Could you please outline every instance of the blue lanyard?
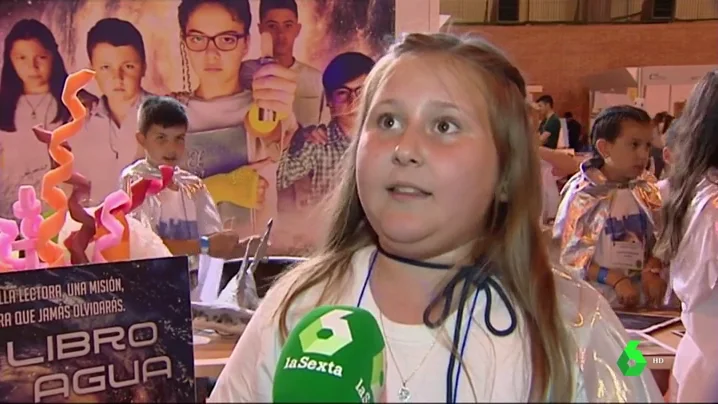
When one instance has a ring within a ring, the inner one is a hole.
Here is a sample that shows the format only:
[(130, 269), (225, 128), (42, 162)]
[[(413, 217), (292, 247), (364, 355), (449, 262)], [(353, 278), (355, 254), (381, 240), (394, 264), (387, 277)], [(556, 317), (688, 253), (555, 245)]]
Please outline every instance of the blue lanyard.
[[(478, 299), (480, 289), (477, 288), (475, 292), (469, 316), (469, 320), (463, 336), (463, 340), (460, 347), (459, 354), (460, 361), (453, 382), (453, 394), (447, 394), (447, 396), (451, 396), (447, 401), (452, 404), (457, 403), (458, 390), (460, 382), (460, 377), (463, 364), (463, 360), (464, 354), (468, 341), (469, 332), (471, 327), (474, 313)], [(374, 251), (371, 256), (368, 271), (359, 295), (356, 307), (360, 308), (372, 274), (377, 258), (377, 251)], [(451, 376), (449, 373), (450, 370), (447, 366), (447, 391), (449, 391), (451, 386)], [(457, 318), (456, 321), (460, 321), (463, 319)]]

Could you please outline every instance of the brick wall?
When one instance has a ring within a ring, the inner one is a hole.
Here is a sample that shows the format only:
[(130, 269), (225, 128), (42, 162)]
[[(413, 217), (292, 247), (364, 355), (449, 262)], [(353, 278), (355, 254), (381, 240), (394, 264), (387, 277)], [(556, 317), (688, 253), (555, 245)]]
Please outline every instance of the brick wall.
[(589, 92), (580, 79), (586, 76), (617, 68), (662, 65), (718, 64), (718, 21), (659, 24), (584, 25), (484, 26), (454, 26), (448, 29), (452, 32), (477, 32), (506, 51), (523, 72), (529, 84), (542, 85), (545, 91), (554, 97), (557, 112), (572, 110), (584, 123), (589, 119)]

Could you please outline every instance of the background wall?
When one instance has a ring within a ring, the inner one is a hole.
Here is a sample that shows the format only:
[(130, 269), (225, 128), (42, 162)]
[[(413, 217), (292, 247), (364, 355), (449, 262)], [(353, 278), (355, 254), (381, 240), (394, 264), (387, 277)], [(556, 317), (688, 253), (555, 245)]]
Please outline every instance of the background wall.
[(545, 93), (551, 94), (556, 102), (556, 109), (561, 112), (570, 110), (582, 118), (583, 122), (588, 122), (589, 106), (588, 91), (582, 81), (583, 77), (614, 68), (665, 65), (683, 65), (714, 64), (718, 58), (718, 21), (704, 22), (682, 22), (663, 24), (579, 25), (505, 26), (487, 26), (483, 25), (465, 26), (455, 25), (448, 28), (450, 32), (465, 33), (479, 33), (506, 51), (524, 73), (529, 84), (542, 85)]

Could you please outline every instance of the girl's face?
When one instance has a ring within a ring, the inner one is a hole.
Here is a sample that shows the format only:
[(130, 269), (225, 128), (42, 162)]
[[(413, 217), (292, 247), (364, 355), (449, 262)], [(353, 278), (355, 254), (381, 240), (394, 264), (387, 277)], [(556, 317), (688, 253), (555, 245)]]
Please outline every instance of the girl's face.
[[(466, 68), (450, 62), (444, 55), (400, 56), (375, 94), (368, 102), (368, 115), (362, 126), (357, 153), (357, 180), (359, 197), (371, 226), (377, 233), (383, 247), (408, 256), (425, 258), (434, 257), (468, 245), (478, 237), (486, 211), (493, 200), (499, 172), (497, 151), (490, 128), (485, 103), (477, 87), (467, 92), (467, 82), (460, 79), (471, 74)], [(421, 78), (422, 85), (417, 85), (417, 77)]]
[(10, 58), (13, 66), (21, 81), (23, 82), (26, 92), (46, 92), (52, 70), (53, 56), (37, 39), (22, 39), (14, 42), (10, 54)]
[(619, 178), (612, 178), (615, 180), (629, 180), (634, 179), (641, 175), (645, 169), (649, 160), (653, 134), (651, 125), (647, 123), (641, 123), (633, 121), (624, 121), (621, 125), (621, 132), (613, 143), (603, 139), (597, 140), (597, 146), (603, 157), (606, 164)]
[(248, 50), (248, 38), (244, 35), (245, 27), (243, 22), (235, 19), (222, 5), (210, 2), (198, 6), (189, 16), (184, 39), (190, 64), (202, 83), (210, 82), (221, 83), (238, 80), (240, 65)]

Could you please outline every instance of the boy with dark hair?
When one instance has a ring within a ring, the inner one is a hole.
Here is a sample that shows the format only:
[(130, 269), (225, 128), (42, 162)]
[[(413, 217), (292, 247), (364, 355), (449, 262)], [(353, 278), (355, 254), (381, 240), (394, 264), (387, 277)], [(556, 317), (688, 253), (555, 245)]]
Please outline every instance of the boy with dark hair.
[(551, 149), (556, 149), (558, 145), (561, 128), (561, 123), (558, 117), (553, 110), (554, 101), (551, 95), (543, 95), (537, 99), (538, 108), (542, 118), (542, 120), (538, 129), (540, 144)]
[[(137, 130), (136, 112), (141, 102), (148, 94), (140, 85), (146, 70), (146, 54), (142, 36), (135, 26), (127, 21), (115, 18), (100, 19), (87, 33), (87, 52), (91, 67), (96, 73), (95, 79), (102, 94), (100, 102), (89, 112), (86, 123), (86, 130), (70, 142), (76, 151), (76, 166), (79, 171), (88, 174), (93, 185), (91, 199), (95, 203), (99, 203), (110, 193), (115, 190), (112, 183), (104, 180), (108, 170), (113, 176), (118, 176), (123, 168), (142, 156), (142, 152), (137, 146), (133, 138)], [(100, 172), (92, 169), (99, 164), (106, 168)]]
[[(366, 55), (356, 52), (348, 52), (339, 55), (332, 60), (324, 71), (322, 78), (323, 87), (327, 98), (327, 104), (331, 113), (331, 119), (328, 125), (323, 124), (301, 128), (292, 139), (289, 149), (281, 156), (277, 176), (277, 189), (283, 199), (291, 199), (300, 206), (311, 206), (320, 200), (329, 190), (333, 184), (335, 170), (351, 140), (353, 128), (356, 118), (357, 103), (366, 77), (374, 65), (374, 61)], [(291, 197), (287, 198), (287, 191)]]
[[(127, 193), (131, 183), (141, 178), (162, 178), (158, 166), (163, 165), (175, 167), (174, 184), (157, 195), (147, 198), (141, 208), (136, 211), (137, 218), (148, 223), (161, 238), (174, 255), (183, 255), (196, 256), (201, 253), (224, 259), (234, 258), (243, 255), (247, 240), (240, 241), (237, 233), (233, 231), (223, 231), (218, 211), (212, 199), (201, 180), (194, 175), (177, 167), (185, 153), (185, 138), (188, 122), (184, 106), (178, 101), (170, 97), (148, 96), (141, 105), (138, 115), (138, 131), (135, 138), (145, 151), (145, 157), (124, 169), (121, 176), (121, 186)], [(191, 264), (192, 269), (196, 269), (197, 261), (193, 260)]]
[[(324, 106), (321, 88), (321, 72), (313, 67), (299, 61), (294, 56), (294, 44), (301, 31), (303, 25), (299, 23), (297, 0), (260, 0), (258, 32), (271, 34), (273, 55), (275, 62), (297, 73), (297, 89), (293, 107), (298, 123), (303, 126), (314, 125), (329, 122), (329, 112)], [(260, 65), (259, 59), (243, 61), (240, 72), (243, 88), (251, 88), (251, 81), (254, 73)]]

